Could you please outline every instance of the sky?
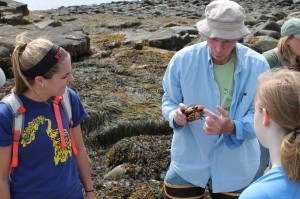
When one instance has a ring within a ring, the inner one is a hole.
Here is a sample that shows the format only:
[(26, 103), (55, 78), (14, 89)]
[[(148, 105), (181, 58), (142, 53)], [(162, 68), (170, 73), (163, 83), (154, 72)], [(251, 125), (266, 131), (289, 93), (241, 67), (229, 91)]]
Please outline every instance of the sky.
[[(38, 10), (42, 10), (55, 9), (62, 6), (82, 5), (90, 5), (94, 4), (109, 3), (113, 1), (111, 0), (16, 0), (16, 1), (27, 4), (28, 9), (31, 11)], [(119, 1), (121, 0), (114, 0), (114, 2)], [(134, 1), (132, 0), (126, 0), (129, 1)]]

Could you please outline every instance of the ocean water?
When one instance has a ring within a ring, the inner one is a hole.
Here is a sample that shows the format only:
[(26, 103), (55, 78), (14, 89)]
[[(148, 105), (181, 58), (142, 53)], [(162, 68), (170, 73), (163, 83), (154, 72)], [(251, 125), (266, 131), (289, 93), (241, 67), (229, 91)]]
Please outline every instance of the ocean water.
[[(62, 6), (74, 6), (98, 4), (105, 3), (110, 3), (112, 2), (114, 1), (110, 0), (16, 0), (19, 2), (27, 4), (28, 9), (31, 11), (38, 10), (42, 10), (55, 9)], [(125, 0), (127, 1), (138, 1), (136, 0)], [(114, 0), (115, 3), (116, 2), (121, 0)]]

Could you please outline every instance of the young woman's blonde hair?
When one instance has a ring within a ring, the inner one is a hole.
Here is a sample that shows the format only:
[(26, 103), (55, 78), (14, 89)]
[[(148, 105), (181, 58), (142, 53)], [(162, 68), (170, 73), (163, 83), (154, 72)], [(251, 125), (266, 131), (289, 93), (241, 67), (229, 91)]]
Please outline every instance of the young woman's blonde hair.
[(285, 133), (284, 140), (281, 146), (281, 164), (288, 178), (296, 181), (300, 181), (300, 73), (294, 70), (284, 69), (273, 69), (260, 75), (255, 97), (255, 105), (266, 109), (273, 121), (274, 121), (284, 129)]
[[(12, 63), (12, 67), (15, 80), (15, 87), (11, 90), (17, 94), (20, 94), (24, 92), (28, 89), (31, 88), (34, 81), (34, 77), (28, 77), (23, 74), (23, 71), (29, 70), (41, 61), (50, 50), (53, 45), (51, 41), (43, 38), (39, 38), (31, 41), (26, 37), (26, 32), (16, 36), (16, 46), (12, 54), (12, 58), (11, 59)], [(57, 73), (59, 61), (47, 72), (42, 76), (46, 79), (50, 79), (53, 75), (56, 71)], [(68, 53), (65, 50), (61, 59), (62, 61)]]
[(285, 37), (281, 37), (278, 43), (277, 47), (279, 50), (280, 54), (281, 54), (284, 61), (287, 62), (289, 70), (290, 69), (294, 69), (300, 71), (300, 56), (297, 56), (295, 60), (295, 58), (291, 56), (292, 53), (290, 48), (287, 43), (287, 39), (288, 40), (294, 37), (292, 36), (283, 36)]

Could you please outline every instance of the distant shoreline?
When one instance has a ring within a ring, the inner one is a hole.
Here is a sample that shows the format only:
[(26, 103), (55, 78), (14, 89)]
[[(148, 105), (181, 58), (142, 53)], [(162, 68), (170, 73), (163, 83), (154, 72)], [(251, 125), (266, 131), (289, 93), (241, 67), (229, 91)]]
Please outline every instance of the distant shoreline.
[(77, 6), (99, 4), (105, 3), (109, 3), (121, 1), (139, 1), (137, 0), (72, 0), (74, 1), (67, 0), (51, 1), (49, 4), (49, 1), (45, 1), (27, 0), (17, 0), (17, 1), (22, 3), (27, 4), (28, 10), (32, 11), (45, 10), (56, 9), (63, 6), (67, 7), (70, 6)]

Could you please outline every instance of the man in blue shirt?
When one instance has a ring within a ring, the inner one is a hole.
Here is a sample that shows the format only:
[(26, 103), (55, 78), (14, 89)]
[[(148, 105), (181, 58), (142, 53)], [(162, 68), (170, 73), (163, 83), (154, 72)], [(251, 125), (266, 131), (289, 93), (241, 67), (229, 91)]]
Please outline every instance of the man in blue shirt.
[[(185, 198), (193, 197), (200, 198), (204, 193), (206, 185), (208, 186), (213, 198), (237, 198), (242, 189), (249, 185), (253, 179), (259, 166), (260, 154), (259, 144), (256, 138), (253, 126), (253, 117), (254, 113), (253, 100), (258, 77), (262, 73), (270, 68), (264, 56), (237, 42), (251, 32), (244, 24), (245, 12), (241, 6), (234, 1), (220, 0), (209, 3), (205, 10), (205, 19), (198, 22), (197, 27), (200, 34), (205, 37), (206, 41), (185, 48), (177, 52), (171, 60), (165, 73), (163, 80), (164, 95), (162, 101), (162, 112), (164, 117), (169, 123), (174, 132), (171, 148), (171, 163), (165, 179), (165, 194), (167, 198), (174, 198), (178, 197)], [(205, 119), (188, 122), (182, 111), (192, 104), (204, 105)]]

